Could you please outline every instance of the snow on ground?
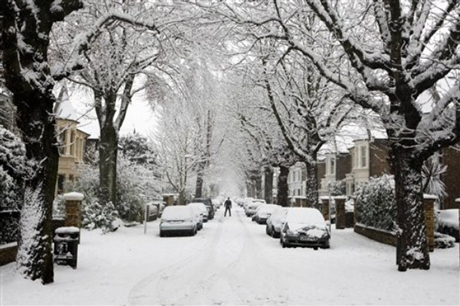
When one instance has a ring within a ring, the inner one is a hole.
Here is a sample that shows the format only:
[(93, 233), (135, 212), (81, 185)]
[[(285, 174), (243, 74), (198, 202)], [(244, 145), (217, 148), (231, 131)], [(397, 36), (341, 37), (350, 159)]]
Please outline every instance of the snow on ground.
[(79, 251), (78, 266), (76, 270), (66, 266), (55, 266), (55, 283), (44, 286), (39, 283), (25, 280), (15, 273), (13, 263), (0, 268), (0, 305), (144, 305), (149, 304), (238, 305), (328, 305), (332, 304), (349, 305), (353, 304), (400, 305), (459, 305), (459, 246), (449, 249), (440, 249), (431, 254), (432, 266), (429, 271), (418, 271), (398, 272), (395, 263), (395, 248), (375, 242), (356, 234), (350, 229), (333, 231), (330, 250), (316, 250), (305, 248), (282, 249), (278, 240), (266, 236), (264, 226), (251, 222), (239, 207), (233, 210), (233, 216), (224, 218), (222, 209), (217, 212), (215, 219), (205, 223), (204, 228), (194, 237), (174, 237), (160, 238), (158, 234), (158, 221), (149, 222), (147, 236), (143, 232), (143, 227), (123, 228), (114, 233), (103, 235), (96, 231), (83, 231)]

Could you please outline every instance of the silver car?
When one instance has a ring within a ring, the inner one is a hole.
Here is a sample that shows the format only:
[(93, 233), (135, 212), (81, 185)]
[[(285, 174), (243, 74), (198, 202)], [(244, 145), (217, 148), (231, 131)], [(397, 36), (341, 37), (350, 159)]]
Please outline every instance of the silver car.
[(160, 224), (159, 226), (160, 230), (160, 237), (164, 237), (168, 234), (184, 234), (192, 236), (196, 235), (197, 229), (197, 223), (195, 210), (191, 207), (187, 206), (167, 206), (163, 211)]
[(267, 235), (271, 236), (274, 238), (280, 238), (281, 227), (285, 219), (288, 208), (284, 207), (277, 207), (273, 212), (270, 217), (266, 220), (266, 231)]

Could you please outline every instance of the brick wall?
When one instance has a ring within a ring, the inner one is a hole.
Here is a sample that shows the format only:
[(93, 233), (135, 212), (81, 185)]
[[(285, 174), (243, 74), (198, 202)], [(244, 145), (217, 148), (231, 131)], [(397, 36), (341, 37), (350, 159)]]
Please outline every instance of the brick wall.
[(382, 139), (375, 139), (371, 144), (370, 142), (369, 155), (370, 169), (369, 173), (370, 177), (379, 176), (385, 173), (390, 174), (391, 170), (388, 160), (389, 144), (388, 140)]
[(442, 151), (442, 163), (447, 165), (447, 169), (446, 173), (442, 175), (442, 179), (446, 186), (446, 191), (448, 195), (443, 201), (442, 209), (454, 209), (458, 207), (455, 202), (455, 198), (460, 198), (460, 186), (459, 182), (460, 162), (460, 152), (454, 149), (450, 148), (444, 148)]
[(394, 234), (374, 228), (364, 226), (364, 225), (357, 223), (356, 223), (354, 227), (355, 232), (373, 240), (382, 243), (393, 246), (396, 246), (397, 242), (397, 238)]

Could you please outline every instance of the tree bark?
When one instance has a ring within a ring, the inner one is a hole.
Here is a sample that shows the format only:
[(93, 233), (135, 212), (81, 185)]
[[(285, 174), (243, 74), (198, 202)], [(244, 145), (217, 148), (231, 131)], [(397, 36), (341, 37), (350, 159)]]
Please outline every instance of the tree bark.
[(430, 261), (426, 233), (426, 227), (423, 204), (422, 179), (422, 166), (423, 162), (422, 158), (418, 158), (411, 149), (403, 149), (401, 146), (393, 145), (392, 150), (392, 161), (393, 173), (395, 173), (395, 186), (397, 209), (397, 215), (399, 231), (399, 243), (398, 258), (397, 262), (399, 271), (405, 271), (408, 269), (423, 269), (428, 270), (430, 267)]
[[(306, 185), (306, 199), (309, 206), (315, 208), (319, 209), (318, 191), (319, 187), (317, 172), (318, 172), (317, 165), (316, 161), (316, 163), (305, 162), (307, 174)], [(315, 156), (314, 157), (315, 162), (318, 158)]]
[(285, 207), (291, 206), (289, 204), (289, 190), (288, 181), (289, 171), (289, 167), (281, 166), (280, 167), (280, 173), (278, 177), (277, 190), (277, 197), (278, 205)]
[(117, 169), (118, 135), (112, 121), (106, 121), (101, 128), (99, 151), (100, 161), (99, 159), (100, 181), (100, 192), (99, 199), (101, 204), (112, 202), (116, 207), (116, 191)]
[(200, 198), (202, 197), (203, 181), (203, 175), (204, 167), (203, 163), (199, 163), (198, 165), (196, 183), (195, 194), (195, 198)]
[(266, 203), (273, 203), (273, 168), (269, 166), (266, 166), (264, 170), (264, 194)]

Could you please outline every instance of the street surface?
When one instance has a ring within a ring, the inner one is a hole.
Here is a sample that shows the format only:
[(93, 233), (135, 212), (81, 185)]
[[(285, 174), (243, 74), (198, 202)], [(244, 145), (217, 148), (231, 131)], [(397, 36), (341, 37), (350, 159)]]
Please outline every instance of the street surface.
[(195, 237), (159, 237), (158, 230), (159, 221), (149, 222), (146, 235), (143, 226), (121, 228), (113, 233), (102, 235), (97, 231), (83, 231), (79, 251), (78, 268), (74, 270), (67, 266), (55, 266), (55, 283), (46, 286), (23, 279), (15, 272), (13, 263), (0, 268), (0, 305), (307, 305), (349, 305), (353, 304), (408, 305), (459, 305), (459, 282), (458, 243), (454, 249), (438, 250), (431, 254), (432, 268), (428, 271), (418, 271), (398, 272), (395, 263), (395, 248), (374, 242), (355, 233), (351, 229), (341, 230), (333, 229), (330, 249), (317, 251), (307, 248), (282, 249), (278, 240), (265, 235), (265, 226), (252, 222), (240, 207), (232, 208), (232, 217), (223, 217), (224, 209), (219, 209), (214, 219), (206, 223)]

